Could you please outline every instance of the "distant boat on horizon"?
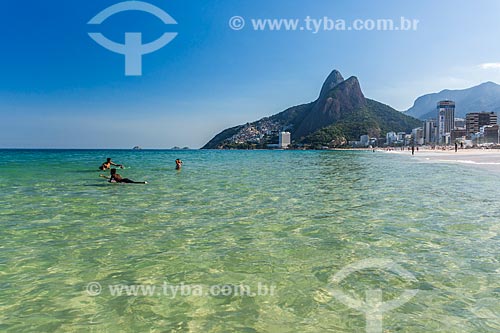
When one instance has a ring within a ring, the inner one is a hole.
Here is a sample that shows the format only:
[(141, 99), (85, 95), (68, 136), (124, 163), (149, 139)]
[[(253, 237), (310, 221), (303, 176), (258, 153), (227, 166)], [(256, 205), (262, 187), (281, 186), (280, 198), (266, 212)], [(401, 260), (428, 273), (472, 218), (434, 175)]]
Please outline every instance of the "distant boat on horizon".
[(135, 146), (134, 148), (133, 146), (133, 150), (141, 150), (143, 149), (139, 146)]

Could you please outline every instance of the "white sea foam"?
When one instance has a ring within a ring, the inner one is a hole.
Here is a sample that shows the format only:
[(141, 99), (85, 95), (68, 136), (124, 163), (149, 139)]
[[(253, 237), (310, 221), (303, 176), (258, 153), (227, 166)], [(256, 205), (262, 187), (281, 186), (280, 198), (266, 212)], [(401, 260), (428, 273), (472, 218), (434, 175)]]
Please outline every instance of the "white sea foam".
[[(500, 165), (500, 162), (478, 162), (470, 160), (438, 160), (439, 162), (443, 162), (450, 163), (448, 162), (457, 163), (467, 164), (482, 165)], [(428, 157), (427, 160), (429, 160)]]

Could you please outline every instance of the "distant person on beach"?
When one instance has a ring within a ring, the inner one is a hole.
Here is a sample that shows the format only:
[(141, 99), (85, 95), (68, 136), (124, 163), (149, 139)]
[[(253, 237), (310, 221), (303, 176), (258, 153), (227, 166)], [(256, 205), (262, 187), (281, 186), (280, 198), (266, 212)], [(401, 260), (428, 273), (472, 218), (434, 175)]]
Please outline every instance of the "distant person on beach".
[(103, 171), (104, 171), (111, 168), (111, 166), (115, 166), (123, 169), (123, 165), (112, 162), (111, 158), (107, 158), (106, 162), (105, 162), (98, 168)]
[(459, 143), (455, 142), (455, 152), (459, 151), (458, 150), (458, 144)]
[(176, 170), (180, 170), (182, 167), (183, 162), (179, 159), (176, 159), (175, 164), (176, 162)]
[(413, 144), (411, 148), (412, 155), (416, 154), (415, 153), (415, 147)]
[(464, 143), (462, 142), (460, 142), (460, 148), (463, 149), (464, 147)]
[(112, 183), (122, 183), (141, 184), (147, 184), (147, 182), (136, 182), (127, 178), (122, 178), (121, 175), (117, 174), (116, 171), (118, 171), (114, 168), (110, 170), (110, 177), (107, 177), (103, 175), (99, 175), (102, 177), (108, 179), (109, 182)]

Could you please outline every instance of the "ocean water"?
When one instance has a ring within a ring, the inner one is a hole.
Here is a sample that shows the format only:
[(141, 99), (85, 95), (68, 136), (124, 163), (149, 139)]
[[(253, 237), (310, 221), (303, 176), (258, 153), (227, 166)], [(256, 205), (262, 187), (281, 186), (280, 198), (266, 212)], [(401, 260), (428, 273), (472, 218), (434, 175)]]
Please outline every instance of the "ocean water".
[[(370, 291), (381, 290), (383, 302), (398, 299), (405, 290), (415, 290), (417, 295), (382, 315), (383, 332), (500, 332), (500, 174), (458, 164), (424, 163), (410, 157), (378, 152), (318, 151), (26, 151), (4, 150), (0, 153), (0, 332), (364, 332), (370, 306), (360, 309), (339, 300), (331, 290), (341, 290), (349, 297), (367, 303)], [(97, 168), (108, 156), (126, 166), (121, 175), (138, 181), (147, 180), (148, 185), (110, 184), (100, 177)], [(152, 293), (113, 294), (116, 286), (142, 286)], [(183, 295), (165, 292), (165, 286), (184, 288)], [(238, 294), (236, 286), (250, 287), (253, 294)], [(185, 161), (181, 172), (174, 170), (176, 157)], [(409, 275), (399, 274), (385, 263), (404, 269)], [(334, 279), (345, 268), (356, 267), (339, 279)], [(223, 288), (232, 288), (233, 292), (222, 293)]]

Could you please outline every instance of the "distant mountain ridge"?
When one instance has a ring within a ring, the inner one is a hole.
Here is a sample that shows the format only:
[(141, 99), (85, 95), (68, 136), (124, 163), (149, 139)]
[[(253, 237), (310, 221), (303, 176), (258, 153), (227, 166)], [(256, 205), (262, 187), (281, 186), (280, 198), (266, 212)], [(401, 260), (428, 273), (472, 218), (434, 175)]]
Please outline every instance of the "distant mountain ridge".
[(452, 100), (456, 102), (455, 117), (465, 117), (467, 113), (484, 111), (493, 112), (500, 112), (500, 85), (493, 82), (486, 82), (470, 88), (458, 90), (443, 90), (438, 93), (433, 93), (424, 95), (416, 99), (413, 106), (404, 113), (422, 120), (436, 118), (437, 114), (436, 107), (438, 102), (442, 100)]
[(359, 140), (360, 135), (367, 134), (373, 137), (379, 137), (390, 131), (402, 131), (409, 132), (413, 128), (421, 126), (421, 121), (406, 115), (384, 104), (365, 98), (361, 90), (358, 79), (353, 76), (345, 80), (339, 71), (333, 70), (322, 86), (318, 99), (313, 102), (292, 107), (271, 117), (267, 117), (255, 122), (237, 126), (224, 130), (207, 143), (202, 149), (243, 148), (248, 148), (254, 146), (264, 148), (269, 143), (277, 143), (277, 132), (284, 130), (291, 131), (293, 143), (304, 144), (314, 147), (322, 146), (337, 147), (345, 146), (348, 141)]

